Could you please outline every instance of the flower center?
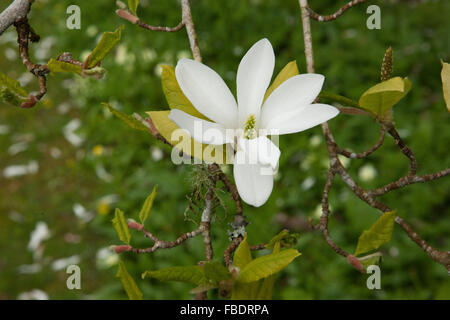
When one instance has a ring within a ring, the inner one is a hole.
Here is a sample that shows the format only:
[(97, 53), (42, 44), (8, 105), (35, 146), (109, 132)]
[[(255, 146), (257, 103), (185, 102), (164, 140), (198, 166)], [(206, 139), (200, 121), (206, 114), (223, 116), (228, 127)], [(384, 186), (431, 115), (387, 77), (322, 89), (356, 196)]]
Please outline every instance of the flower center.
[(244, 136), (245, 138), (250, 140), (256, 138), (257, 136), (256, 124), (256, 120), (254, 115), (250, 115), (245, 124), (244, 129)]

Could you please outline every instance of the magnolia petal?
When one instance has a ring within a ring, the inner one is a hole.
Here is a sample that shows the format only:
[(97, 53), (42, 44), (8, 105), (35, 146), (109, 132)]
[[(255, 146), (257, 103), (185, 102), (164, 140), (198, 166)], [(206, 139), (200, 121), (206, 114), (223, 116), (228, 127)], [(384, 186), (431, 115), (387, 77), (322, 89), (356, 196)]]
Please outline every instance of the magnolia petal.
[(188, 59), (179, 60), (175, 69), (176, 78), (182, 91), (198, 111), (210, 119), (228, 128), (235, 128), (237, 124), (237, 104), (231, 92), (223, 80), (214, 70), (203, 64), (194, 60)]
[(267, 123), (273, 118), (277, 116), (278, 114), (288, 112), (297, 107), (312, 104), (320, 92), (324, 82), (325, 78), (323, 75), (310, 73), (306, 74), (297, 75), (288, 79), (272, 92), (263, 105), (261, 113), (261, 126), (264, 128)]
[(201, 143), (208, 144), (219, 145), (224, 144), (229, 142), (233, 142), (233, 138), (231, 137), (227, 140), (226, 129), (222, 125), (201, 119), (188, 114), (178, 109), (172, 109), (169, 115), (169, 119), (176, 123), (180, 128), (184, 130), (195, 140)]
[(273, 187), (273, 171), (271, 167), (258, 164), (249, 164), (247, 154), (241, 150), (235, 154), (234, 169), (234, 177), (239, 194), (243, 201), (253, 206), (258, 207), (264, 204), (271, 194)]
[(247, 155), (247, 159), (249, 164), (259, 164), (265, 166), (270, 165), (274, 169), (276, 168), (281, 152), (280, 150), (271, 140), (264, 136), (259, 137), (254, 139), (249, 140), (244, 138), (239, 139), (239, 148), (244, 151)]
[(265, 93), (270, 83), (275, 63), (275, 58), (272, 46), (268, 40), (264, 38), (253, 45), (242, 59), (239, 65), (237, 73), (237, 95), (239, 119), (239, 125), (243, 126), (250, 115), (254, 115), (256, 119), (259, 119), (260, 110)]
[(312, 104), (310, 105), (298, 107), (288, 112), (281, 113), (269, 120), (265, 128), (272, 134), (288, 134), (306, 130), (329, 120), (339, 114), (339, 110), (332, 106), (324, 104)]

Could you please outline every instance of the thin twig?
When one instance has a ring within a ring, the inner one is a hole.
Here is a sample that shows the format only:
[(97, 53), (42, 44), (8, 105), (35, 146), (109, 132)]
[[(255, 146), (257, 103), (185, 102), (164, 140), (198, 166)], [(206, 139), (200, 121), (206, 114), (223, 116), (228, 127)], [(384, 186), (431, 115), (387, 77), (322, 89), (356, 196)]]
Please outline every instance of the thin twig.
[[(395, 182), (375, 191), (365, 190), (351, 177), (338, 158), (337, 153), (338, 148), (327, 122), (322, 124), (322, 130), (324, 134), (330, 159), (330, 174), (335, 175), (339, 175), (353, 192), (357, 196), (372, 207), (384, 212), (392, 211), (388, 206), (377, 199), (376, 196), (407, 184), (417, 182), (422, 182), (437, 179), (450, 173), (448, 169), (439, 172), (434, 174), (420, 177), (416, 177), (417, 162), (413, 153), (399, 135), (392, 124), (386, 125), (387, 132), (394, 138), (396, 144), (399, 148), (410, 160), (410, 169), (408, 175)], [(412, 240), (429, 256), (434, 260), (442, 265), (450, 272), (450, 251), (441, 251), (434, 248), (427, 244), (425, 240), (401, 217), (397, 216), (395, 220)], [(307, 0), (299, 0), (302, 15), (303, 29), (303, 35), (305, 46), (305, 53), (307, 64), (307, 69), (309, 73), (314, 72), (312, 42), (309, 15), (310, 14)], [(347, 261), (356, 268), (361, 269), (357, 259), (351, 255), (347, 255)], [(328, 193), (324, 191), (323, 210), (325, 214), (327, 211)], [(336, 251), (335, 244), (329, 241), (329, 235), (326, 230), (324, 234), (328, 244)], [(329, 190), (330, 177), (325, 187), (325, 191)], [(338, 250), (338, 254), (345, 255), (345, 253)], [(322, 222), (322, 228), (327, 229)]]
[(371, 147), (367, 150), (361, 153), (356, 153), (337, 147), (336, 150), (337, 153), (343, 155), (348, 158), (355, 159), (360, 159), (364, 158), (368, 156), (374, 152), (383, 144), (385, 136), (385, 130), (381, 125), (380, 130), (380, 137), (378, 141)]
[(327, 22), (332, 21), (336, 19), (340, 16), (347, 10), (356, 5), (367, 1), (365, 0), (354, 0), (349, 2), (334, 13), (330, 15), (326, 15), (324, 16), (320, 15), (315, 12), (308, 6), (306, 6), (306, 9), (310, 17), (314, 20), (321, 22)]
[(189, 0), (181, 0), (182, 14), (182, 21), (186, 27), (186, 29), (190, 43), (191, 50), (194, 58), (197, 61), (201, 62), (202, 58), (200, 53), (200, 49), (198, 43), (195, 27), (192, 17), (191, 11), (190, 4)]
[(20, 105), (23, 108), (30, 108), (34, 106), (47, 92), (46, 81), (46, 76), (50, 71), (47, 65), (36, 64), (32, 62), (29, 56), (28, 49), (29, 41), (38, 41), (39, 37), (32, 30), (28, 22), (26, 17), (21, 20), (14, 22), (17, 31), (18, 37), (19, 50), (20, 56), (24, 65), (28, 71), (38, 78), (39, 84), (39, 91), (37, 95), (30, 94), (29, 99)]
[(137, 17), (129, 12), (121, 9), (117, 9), (119, 10), (116, 10), (116, 14), (120, 17), (132, 23), (137, 25), (142, 28), (153, 31), (170, 32), (176, 32), (180, 30), (184, 27), (184, 23), (182, 20), (177, 26), (173, 27), (161, 26), (156, 26), (150, 25), (142, 21)]

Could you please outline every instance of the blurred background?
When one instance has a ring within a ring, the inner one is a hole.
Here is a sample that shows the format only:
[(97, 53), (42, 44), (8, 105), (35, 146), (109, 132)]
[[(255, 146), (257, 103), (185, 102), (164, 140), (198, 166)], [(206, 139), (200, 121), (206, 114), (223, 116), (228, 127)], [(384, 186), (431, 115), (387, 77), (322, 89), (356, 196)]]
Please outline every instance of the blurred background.
[[(112, 31), (125, 23), (121, 44), (102, 62), (108, 73), (101, 81), (60, 74), (48, 77), (48, 95), (34, 109), (25, 110), (0, 104), (0, 299), (48, 298), (53, 299), (126, 299), (120, 281), (115, 277), (118, 258), (107, 247), (120, 243), (111, 225), (114, 209), (119, 206), (128, 217), (136, 219), (142, 203), (156, 183), (160, 187), (148, 225), (149, 229), (166, 241), (195, 228), (196, 215), (186, 211), (195, 168), (191, 166), (175, 166), (170, 160), (170, 149), (147, 134), (130, 129), (101, 106), (101, 102), (107, 102), (126, 113), (168, 109), (160, 83), (160, 64), (175, 65), (178, 59), (191, 56), (185, 32), (161, 33), (146, 31), (117, 18), (115, 1), (36, 0), (29, 18), (41, 41), (30, 48), (33, 61), (43, 63), (67, 50), (83, 61), (104, 31)], [(440, 59), (450, 62), (450, 2), (446, 0), (412, 1), (371, 1), (351, 9), (336, 21), (327, 23), (312, 22), (316, 71), (326, 76), (325, 89), (357, 100), (365, 90), (379, 81), (380, 63), (387, 47), (392, 45), (394, 53), (394, 76), (409, 76), (413, 86), (411, 92), (395, 108), (395, 124), (418, 158), (420, 175), (450, 166), (448, 116), (442, 96)], [(305, 132), (280, 138), (282, 153), (279, 173), (270, 199), (261, 209), (245, 206), (244, 211), (251, 223), (247, 229), (250, 244), (265, 242), (287, 225), (301, 234), (297, 248), (303, 254), (279, 275), (274, 294), (275, 299), (450, 299), (450, 280), (445, 268), (429, 259), (397, 225), (390, 243), (383, 246), (382, 289), (370, 291), (366, 286), (367, 276), (359, 274), (327, 245), (320, 234), (306, 230), (306, 219), (317, 220), (321, 213), (319, 205), (328, 166), (328, 158), (320, 126)], [(275, 74), (289, 61), (296, 59), (301, 72), (306, 72), (299, 7), (297, 0), (233, 0), (223, 1), (191, 0), (192, 10), (204, 62), (217, 71), (234, 91), (237, 66), (244, 53), (257, 40), (266, 37), (272, 42), (276, 56)], [(444, 250), (450, 249), (450, 179), (445, 178), (431, 183), (410, 186), (382, 197), (432, 245)], [(148, 255), (123, 254), (122, 258), (147, 299), (190, 299), (191, 285), (140, 280), (140, 273), (146, 270), (178, 265), (191, 265), (204, 258), (202, 239), (193, 239), (182, 246)], [(377, 219), (378, 213), (354, 196), (338, 178), (330, 195), (333, 214), (330, 223), (331, 236), (345, 251), (354, 252), (359, 235)], [(381, 149), (366, 160), (343, 160), (349, 171), (363, 187), (374, 188), (407, 173), (408, 163), (390, 137)], [(378, 126), (369, 117), (341, 115), (330, 123), (338, 144), (361, 153), (379, 138)], [(0, 39), (0, 70), (19, 81), (30, 91), (37, 90), (37, 82), (25, 69), (18, 56), (15, 31), (11, 27)], [(148, 24), (175, 26), (180, 20), (180, 6), (177, 0), (142, 0), (137, 14)], [(220, 260), (229, 240), (226, 233), (234, 211), (233, 203), (223, 194), (224, 207), (219, 207), (213, 227), (215, 258)], [(67, 290), (65, 267), (77, 263), (81, 268), (81, 290)], [(67, 7), (75, 3), (81, 7), (81, 30), (66, 29)], [(370, 3), (381, 7), (381, 30), (368, 30), (366, 9)], [(330, 14), (346, 1), (309, 1), (318, 13)], [(133, 245), (145, 247), (151, 244), (133, 233)], [(1, 1), (1, 11), (12, 1)]]

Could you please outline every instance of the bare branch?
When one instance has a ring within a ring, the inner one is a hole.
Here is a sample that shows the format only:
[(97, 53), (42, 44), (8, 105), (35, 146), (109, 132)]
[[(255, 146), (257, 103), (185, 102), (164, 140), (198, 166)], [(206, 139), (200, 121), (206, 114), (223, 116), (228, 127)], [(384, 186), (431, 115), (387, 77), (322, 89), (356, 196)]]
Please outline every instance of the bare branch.
[(131, 246), (115, 246), (115, 252), (120, 253), (130, 251), (137, 253), (150, 253), (155, 251), (159, 249), (166, 249), (175, 247), (180, 245), (187, 240), (197, 236), (201, 234), (204, 230), (204, 226), (202, 224), (196, 229), (190, 232), (185, 233), (173, 241), (165, 241), (161, 240), (145, 229), (144, 226), (136, 222), (129, 222), (128, 225), (129, 228), (139, 231), (143, 233), (145, 237), (150, 238), (155, 244), (151, 247), (145, 248), (143, 249), (139, 248), (135, 248)]
[(446, 168), (446, 169), (433, 173), (420, 176), (415, 176), (407, 175), (401, 178), (382, 187), (369, 191), (372, 195), (376, 196), (380, 196), (385, 194), (391, 191), (413, 184), (418, 183), (422, 183), (432, 181), (450, 175), (450, 168)]
[(142, 21), (137, 17), (129, 12), (121, 9), (117, 9), (119, 10), (116, 10), (116, 14), (120, 17), (132, 23), (137, 25), (142, 28), (153, 31), (170, 32), (176, 32), (180, 30), (184, 27), (184, 23), (182, 20), (177, 26), (173, 27), (161, 26), (153, 26), (146, 23)]
[[(330, 171), (328, 180), (325, 187), (322, 201), (323, 217), (323, 222), (320, 223), (322, 230), (326, 230), (324, 234), (326, 241), (335, 251), (344, 256), (346, 253), (333, 242), (327, 233), (328, 229), (323, 227), (327, 221), (329, 213), (328, 202), (328, 194), (334, 175), (339, 175), (352, 191), (357, 196), (372, 207), (384, 212), (392, 211), (388, 206), (377, 199), (376, 196), (408, 184), (418, 182), (423, 182), (436, 179), (449, 174), (450, 169), (446, 169), (437, 173), (420, 177), (416, 177), (417, 166), (417, 162), (413, 153), (399, 135), (392, 124), (383, 124), (386, 128), (388, 132), (394, 139), (401, 152), (407, 156), (410, 161), (410, 169), (408, 175), (391, 184), (374, 191), (365, 190), (359, 186), (357, 182), (351, 177), (340, 161), (337, 156), (339, 149), (331, 132), (327, 122), (324, 122), (322, 128), (326, 142), (330, 160)], [(434, 248), (427, 244), (409, 224), (398, 215), (395, 220), (402, 228), (406, 233), (427, 255), (450, 271), (450, 251), (441, 251)], [(309, 15), (314, 16), (310, 11), (307, 0), (299, 0), (302, 14), (303, 28), (303, 35), (305, 46), (305, 51), (308, 73), (314, 72), (313, 55), (310, 25)], [(359, 265), (356, 258), (347, 254), (347, 258), (350, 264), (358, 269)], [(336, 13), (334, 19), (355, 4), (360, 2), (353, 1), (347, 5), (346, 9)], [(378, 148), (378, 142), (373, 148)], [(369, 153), (374, 151), (368, 149)]]
[(327, 22), (335, 20), (345, 12), (345, 11), (358, 4), (366, 2), (366, 0), (354, 0), (349, 2), (334, 13), (330, 15), (323, 16), (318, 14), (312, 10), (309, 6), (306, 6), (306, 10), (307, 10), (310, 17), (314, 20), (321, 22)]
[(21, 106), (23, 108), (30, 108), (34, 106), (47, 92), (46, 81), (46, 76), (50, 71), (47, 65), (36, 64), (32, 62), (29, 56), (28, 49), (29, 41), (34, 41), (34, 42), (39, 40), (39, 36), (33, 31), (28, 23), (27, 19), (26, 17), (21, 20), (14, 23), (17, 31), (18, 37), (19, 50), (20, 56), (24, 65), (28, 71), (38, 78), (39, 82), (39, 93), (35, 96), (30, 94), (28, 101), (24, 102)]
[(14, 0), (0, 15), (0, 35), (8, 28), (13, 24), (22, 20), (26, 18), (29, 11), (30, 11), (31, 5), (35, 0)]
[(196, 33), (194, 23), (192, 17), (189, 0), (181, 0), (182, 14), (182, 21), (186, 27), (187, 32), (190, 43), (191, 50), (193, 54), (194, 59), (197, 61), (201, 62), (202, 60), (199, 47)]
[(348, 158), (355, 159), (361, 159), (366, 157), (373, 153), (375, 151), (383, 144), (385, 136), (385, 129), (382, 127), (380, 127), (380, 137), (376, 144), (375, 144), (367, 150), (361, 153), (356, 153), (337, 147), (336, 150), (337, 153), (343, 155)]

